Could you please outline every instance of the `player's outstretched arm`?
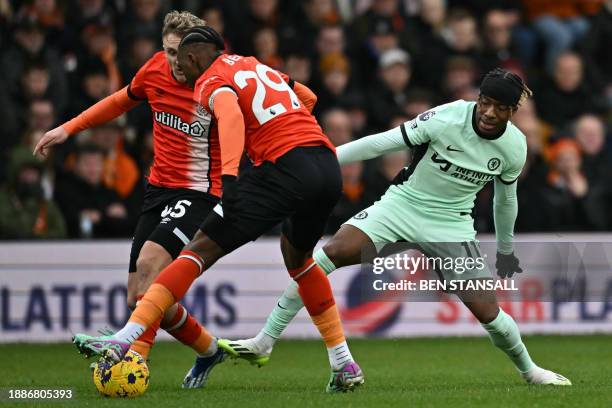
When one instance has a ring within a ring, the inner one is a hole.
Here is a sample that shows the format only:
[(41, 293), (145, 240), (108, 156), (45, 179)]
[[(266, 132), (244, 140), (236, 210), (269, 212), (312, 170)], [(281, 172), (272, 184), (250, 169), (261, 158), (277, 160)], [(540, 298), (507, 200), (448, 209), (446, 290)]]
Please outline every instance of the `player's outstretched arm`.
[(33, 153), (46, 156), (49, 148), (54, 145), (63, 143), (71, 135), (92, 127), (98, 126), (115, 118), (137, 106), (141, 102), (130, 98), (128, 91), (128, 86), (103, 99), (84, 111), (76, 117), (53, 129), (47, 132), (36, 145)]
[(339, 163), (343, 164), (375, 158), (384, 154), (411, 147), (407, 138), (404, 124), (393, 129), (380, 133), (364, 137), (360, 139), (342, 145), (337, 148), (337, 155)]

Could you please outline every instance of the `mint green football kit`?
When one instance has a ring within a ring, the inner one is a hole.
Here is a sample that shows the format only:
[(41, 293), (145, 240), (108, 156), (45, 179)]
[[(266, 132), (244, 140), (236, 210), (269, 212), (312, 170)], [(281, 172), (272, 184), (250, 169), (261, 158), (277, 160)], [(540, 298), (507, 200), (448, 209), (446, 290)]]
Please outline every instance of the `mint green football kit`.
[[(405, 241), (418, 244), (428, 256), (457, 258), (478, 257), (481, 253), (475, 234), (471, 212), (477, 193), (487, 183), (493, 180), (495, 184), (496, 205), (504, 197), (504, 189), (515, 195), (515, 181), (521, 172), (526, 156), (526, 138), (510, 121), (500, 137), (490, 138), (477, 134), (472, 123), (476, 103), (459, 100), (420, 114), (417, 118), (387, 132), (364, 138), (338, 148), (338, 157), (341, 164), (379, 155), (379, 150), (390, 151), (411, 148), (413, 152), (413, 162), (378, 201), (346, 222), (364, 232), (375, 244)], [(499, 252), (512, 252), (512, 229), (517, 208), (507, 208), (508, 217), (498, 207), (495, 213)], [(443, 279), (463, 279), (492, 278), (486, 263), (484, 268), (473, 268), (460, 274), (451, 269), (438, 270)], [(504, 223), (510, 224), (504, 229)]]

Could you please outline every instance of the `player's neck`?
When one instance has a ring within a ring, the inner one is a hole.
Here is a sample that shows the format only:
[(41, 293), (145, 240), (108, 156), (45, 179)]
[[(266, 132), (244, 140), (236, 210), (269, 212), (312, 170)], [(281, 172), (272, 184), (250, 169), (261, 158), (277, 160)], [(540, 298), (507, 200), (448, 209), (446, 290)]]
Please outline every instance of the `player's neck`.
[(475, 105), (473, 109), (472, 116), (472, 127), (474, 131), (478, 136), (488, 140), (493, 140), (497, 139), (503, 135), (506, 130), (507, 126), (507, 122), (504, 126), (498, 133), (491, 135), (486, 134), (480, 131), (476, 120), (476, 112), (477, 106)]

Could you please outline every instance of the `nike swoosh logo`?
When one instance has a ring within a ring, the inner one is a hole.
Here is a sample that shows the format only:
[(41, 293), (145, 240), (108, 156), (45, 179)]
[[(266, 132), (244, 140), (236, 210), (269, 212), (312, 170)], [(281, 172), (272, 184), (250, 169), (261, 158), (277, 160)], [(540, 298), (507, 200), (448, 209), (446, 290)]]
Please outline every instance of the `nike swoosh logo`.
[(281, 305), (279, 301), (277, 304), (278, 307), (282, 309), (286, 310), (288, 309), (282, 306)]
[(452, 145), (450, 145), (445, 148), (449, 151), (456, 152), (464, 152), (463, 150), (454, 148), (453, 149)]

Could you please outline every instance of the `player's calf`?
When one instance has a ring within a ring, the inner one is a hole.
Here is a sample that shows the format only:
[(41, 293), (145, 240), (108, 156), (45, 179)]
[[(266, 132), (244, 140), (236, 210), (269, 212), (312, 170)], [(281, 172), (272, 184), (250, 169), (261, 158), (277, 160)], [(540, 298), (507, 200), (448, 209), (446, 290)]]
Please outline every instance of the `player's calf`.
[[(543, 369), (535, 364), (532, 360), (525, 345), (522, 341), (518, 327), (514, 319), (498, 307), (498, 311), (496, 317), (492, 320), (482, 325), (488, 333), (491, 340), (494, 345), (506, 353), (522, 376), (529, 384), (554, 385), (571, 385), (571, 381), (564, 377), (551, 371)], [(474, 304), (468, 306), (472, 311), (474, 308)], [(482, 309), (489, 309), (486, 305)]]

